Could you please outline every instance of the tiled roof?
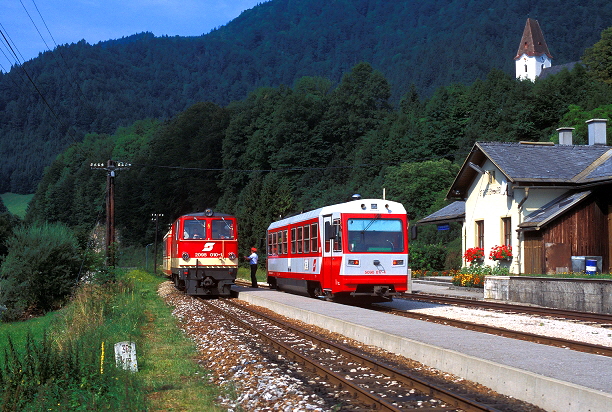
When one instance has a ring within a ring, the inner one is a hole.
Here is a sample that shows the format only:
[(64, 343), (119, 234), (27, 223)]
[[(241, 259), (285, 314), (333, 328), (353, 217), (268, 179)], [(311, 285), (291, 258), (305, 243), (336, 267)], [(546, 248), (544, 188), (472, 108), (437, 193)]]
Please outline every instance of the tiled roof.
[(543, 68), (540, 73), (538, 77), (538, 79), (542, 80), (549, 76), (551, 76), (559, 73), (565, 69), (569, 71), (571, 71), (576, 65), (580, 63), (581, 62), (575, 61), (577, 62), (572, 62), (559, 65), (555, 65), (547, 68)]
[(488, 159), (499, 169), (509, 183), (517, 185), (536, 185), (580, 187), (587, 184), (612, 183), (612, 147), (600, 145), (562, 145), (523, 143), (477, 142), (466, 159), (447, 195), (448, 199), (462, 200), (466, 198), (468, 189), (479, 174), (468, 164), (472, 163), (477, 166), (482, 166)]
[(422, 224), (441, 223), (453, 221), (464, 220), (465, 218), (465, 201), (456, 201), (441, 209), (418, 221), (417, 220), (417, 224)]
[(549, 51), (540, 27), (538, 21), (528, 17), (524, 30), (520, 45), (519, 46), (515, 60), (519, 58), (524, 54), (531, 56), (540, 56), (545, 54), (552, 59), (552, 56)]
[[(489, 159), (508, 177), (511, 182), (534, 182), (567, 183), (579, 184), (586, 176), (578, 176), (605, 154), (612, 149), (610, 146), (594, 145), (545, 145), (514, 143), (484, 142), (476, 144)], [(589, 179), (612, 179), (612, 162), (608, 158), (598, 167), (588, 174)]]

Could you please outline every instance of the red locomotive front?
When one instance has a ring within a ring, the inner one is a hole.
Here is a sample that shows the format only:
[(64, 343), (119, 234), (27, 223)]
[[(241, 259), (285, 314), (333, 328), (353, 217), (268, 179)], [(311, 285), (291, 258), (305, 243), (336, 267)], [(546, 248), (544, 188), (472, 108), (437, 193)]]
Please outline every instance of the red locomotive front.
[(236, 278), (238, 262), (238, 238), (236, 217), (223, 214), (215, 214), (210, 209), (203, 213), (195, 213), (182, 216), (175, 220), (170, 229), (164, 238), (163, 261), (163, 270), (165, 274), (171, 277), (178, 289), (184, 290), (189, 295), (228, 296)]

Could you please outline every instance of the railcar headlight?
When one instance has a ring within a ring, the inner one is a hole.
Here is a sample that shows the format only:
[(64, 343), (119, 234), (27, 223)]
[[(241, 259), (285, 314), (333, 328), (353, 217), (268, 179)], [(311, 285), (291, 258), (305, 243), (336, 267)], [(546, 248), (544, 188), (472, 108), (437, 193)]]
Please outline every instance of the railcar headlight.
[(231, 251), (228, 255), (228, 257), (230, 260), (234, 260), (236, 258), (236, 254), (232, 252)]
[(184, 261), (188, 261), (190, 259), (190, 255), (186, 252), (183, 252), (182, 254), (182, 258)]

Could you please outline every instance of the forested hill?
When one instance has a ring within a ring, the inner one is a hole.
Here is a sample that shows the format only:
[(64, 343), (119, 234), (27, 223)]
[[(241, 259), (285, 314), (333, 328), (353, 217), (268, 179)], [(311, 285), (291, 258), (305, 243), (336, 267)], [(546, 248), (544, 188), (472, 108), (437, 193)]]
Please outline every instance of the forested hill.
[(578, 60), (584, 51), (598, 40), (602, 30), (612, 24), (612, 3), (606, 0), (589, 0), (579, 4), (565, 0), (469, 0), (271, 0), (245, 12), (227, 25), (201, 37), (155, 37), (150, 32), (89, 46), (86, 42), (62, 46), (0, 76), (0, 152), (4, 155), (0, 167), (0, 192), (32, 193), (44, 169), (70, 143), (81, 140), (87, 132), (110, 133), (139, 119), (170, 117), (199, 101), (211, 101), (221, 105), (246, 98), (248, 92), (263, 86), (291, 85), (302, 76), (322, 76), (337, 85), (343, 74), (360, 61), (367, 61), (391, 83), (391, 103), (395, 103), (414, 85), (421, 96), (430, 96), (437, 87), (455, 82), (470, 83), (496, 68), (513, 73), (513, 60), (527, 16), (538, 19), (556, 64)]

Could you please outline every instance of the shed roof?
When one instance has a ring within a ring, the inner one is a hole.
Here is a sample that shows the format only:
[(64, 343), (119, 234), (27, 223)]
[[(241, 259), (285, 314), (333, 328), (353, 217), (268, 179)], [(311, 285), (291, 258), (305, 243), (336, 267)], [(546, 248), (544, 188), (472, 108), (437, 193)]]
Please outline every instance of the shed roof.
[(426, 224), (445, 223), (455, 221), (463, 221), (465, 218), (465, 201), (455, 201), (443, 208), (416, 222), (418, 224)]
[(569, 192), (553, 200), (527, 216), (523, 222), (519, 224), (519, 228), (525, 230), (536, 230), (545, 225), (570, 209), (588, 197), (592, 193), (589, 189), (585, 191), (573, 192)]

